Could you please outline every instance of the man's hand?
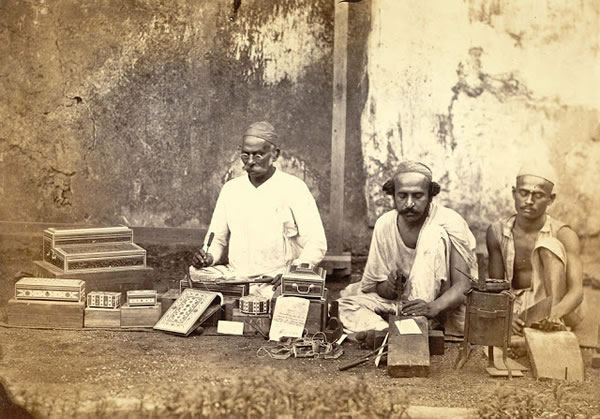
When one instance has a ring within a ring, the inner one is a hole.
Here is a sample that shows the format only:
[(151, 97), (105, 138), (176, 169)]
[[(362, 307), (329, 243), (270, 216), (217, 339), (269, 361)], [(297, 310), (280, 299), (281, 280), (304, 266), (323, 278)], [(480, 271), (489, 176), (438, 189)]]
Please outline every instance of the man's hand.
[(519, 336), (523, 335), (523, 329), (525, 326), (525, 322), (521, 319), (517, 317), (513, 317), (512, 327), (513, 333)]
[(192, 265), (197, 269), (199, 269), (205, 267), (210, 266), (213, 264), (214, 260), (213, 256), (209, 253), (206, 253), (204, 250), (200, 249), (198, 251), (194, 253), (192, 260)]
[(433, 303), (427, 303), (420, 299), (410, 301), (402, 303), (402, 314), (406, 315), (417, 316), (424, 316), (428, 318), (432, 318), (436, 317), (439, 313), (434, 307)]
[(398, 299), (401, 294), (402, 294), (404, 285), (406, 281), (406, 279), (402, 274), (400, 270), (392, 270), (388, 275), (387, 280), (390, 291), (391, 289), (396, 295), (396, 297), (392, 299)]
[(272, 285), (272, 289), (275, 290), (277, 289), (281, 282), (282, 274), (277, 274), (272, 280), (270, 283)]

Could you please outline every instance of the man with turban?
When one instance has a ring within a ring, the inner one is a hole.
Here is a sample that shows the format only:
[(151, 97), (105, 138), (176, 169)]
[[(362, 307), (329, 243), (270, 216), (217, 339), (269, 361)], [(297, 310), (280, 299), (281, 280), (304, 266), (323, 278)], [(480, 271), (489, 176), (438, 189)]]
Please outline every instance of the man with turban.
[[(277, 143), (277, 135), (272, 125), (264, 121), (251, 124), (244, 133), (240, 150), (240, 157), (247, 175), (234, 178), (226, 183), (219, 194), (208, 231), (202, 248), (195, 253), (190, 270), (192, 280), (215, 271), (216, 266), (224, 260), (226, 247), (228, 246), (228, 265), (217, 270), (213, 274), (222, 274), (226, 277), (252, 277), (264, 275), (274, 277), (284, 272), (290, 264), (308, 263), (316, 265), (322, 261), (327, 249), (325, 234), (316, 202), (305, 183), (297, 177), (280, 171), (273, 166), (280, 153)], [(269, 297), (273, 294), (272, 285), (252, 285), (251, 292)], [(214, 238), (207, 251), (208, 239), (214, 232)]]
[(367, 261), (361, 281), (348, 287), (339, 300), (339, 315), (344, 327), (351, 332), (361, 332), (387, 329), (388, 323), (382, 316), (392, 313), (422, 316), (439, 321), (444, 326), (446, 334), (463, 335), (465, 307), (465, 292), (471, 287), (468, 276), (477, 277), (477, 264), (475, 254), (475, 239), (464, 219), (456, 212), (433, 202), (433, 197), (441, 191), (439, 185), (432, 181), (432, 172), (425, 164), (413, 161), (406, 161), (401, 163), (395, 176), (383, 185), (383, 191), (394, 198), (395, 208), (381, 216), (375, 224)]
[(515, 205), (516, 214), (492, 224), (488, 229), (486, 238), (489, 257), (488, 271), (490, 278), (504, 278), (511, 282), (511, 287), (516, 295), (513, 320), (513, 330), (517, 335), (521, 334), (524, 323), (520, 317), (523, 312), (548, 296), (552, 296), (552, 307), (549, 317), (541, 323), (544, 329), (562, 328), (566, 326), (575, 327), (582, 319), (582, 303), (583, 299), (582, 276), (582, 266), (578, 236), (568, 225), (553, 218), (546, 211), (555, 199), (556, 175), (553, 168), (546, 162), (538, 162), (532, 161), (521, 168), (516, 177), (516, 185), (511, 189)]

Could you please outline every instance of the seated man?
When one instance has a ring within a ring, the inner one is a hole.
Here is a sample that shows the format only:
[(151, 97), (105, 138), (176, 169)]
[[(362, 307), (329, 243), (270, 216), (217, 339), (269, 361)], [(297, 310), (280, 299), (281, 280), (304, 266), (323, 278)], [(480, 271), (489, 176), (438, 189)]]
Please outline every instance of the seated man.
[[(305, 183), (295, 176), (281, 172), (273, 166), (281, 150), (276, 146), (277, 136), (273, 127), (268, 122), (258, 122), (249, 126), (243, 136), (240, 157), (247, 175), (234, 178), (224, 185), (218, 198), (204, 244), (206, 247), (209, 235), (214, 233), (214, 239), (207, 251), (200, 249), (195, 254), (189, 271), (192, 278), (210, 270), (204, 267), (211, 267), (222, 261), (227, 245), (229, 262), (225, 269), (214, 273), (235, 278), (253, 277), (262, 275), (273, 276), (283, 273), (291, 263), (304, 263), (319, 264), (326, 253), (327, 247), (323, 226), (314, 198)], [(252, 285), (251, 292), (269, 297), (273, 294), (272, 285)]]
[(516, 178), (516, 186), (511, 189), (515, 204), (516, 214), (492, 224), (487, 230), (487, 246), (489, 257), (489, 278), (506, 278), (517, 296), (514, 307), (513, 326), (514, 333), (521, 334), (524, 323), (518, 316), (532, 306), (548, 296), (552, 295), (552, 309), (545, 325), (549, 328), (558, 323), (573, 327), (581, 321), (582, 317), (581, 305), (583, 300), (582, 275), (582, 266), (578, 236), (569, 226), (553, 218), (545, 212), (555, 199), (553, 191), (556, 180), (554, 170), (546, 163), (532, 163), (520, 170)]
[(452, 210), (432, 202), (433, 197), (439, 193), (439, 185), (432, 181), (432, 171), (420, 162), (406, 161), (401, 164), (394, 178), (384, 184), (383, 188), (386, 193), (393, 196), (396, 209), (383, 214), (376, 222), (364, 273), (361, 281), (348, 287), (339, 300), (340, 319), (347, 330), (354, 332), (386, 329), (389, 323), (379, 314), (396, 313), (437, 318), (444, 325), (447, 334), (462, 335), (464, 326), (464, 294), (470, 287), (469, 279), (465, 274), (477, 278), (477, 264), (475, 254), (475, 239), (464, 219)]

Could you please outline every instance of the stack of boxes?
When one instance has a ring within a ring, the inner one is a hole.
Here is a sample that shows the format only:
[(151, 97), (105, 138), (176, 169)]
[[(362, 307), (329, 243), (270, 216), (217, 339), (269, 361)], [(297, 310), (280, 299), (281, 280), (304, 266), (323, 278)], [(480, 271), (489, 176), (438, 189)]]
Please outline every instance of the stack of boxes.
[(120, 325), (122, 328), (143, 327), (153, 327), (158, 321), (162, 315), (161, 304), (158, 300), (158, 296), (155, 290), (133, 290), (127, 292), (127, 302), (122, 306), (121, 310)]
[(108, 292), (94, 291), (87, 294), (87, 307), (85, 310), (84, 326), (92, 328), (97, 327), (120, 327), (121, 323), (120, 317), (121, 315), (121, 301), (122, 293), (118, 292)]
[(83, 327), (85, 301), (85, 281), (75, 279), (35, 278), (25, 277), (15, 283), (15, 298), (8, 300), (8, 320), (9, 324), (20, 326), (70, 328), (79, 328)]
[[(307, 263), (300, 263), (302, 264), (290, 266), (289, 271), (282, 275), (280, 296), (284, 297), (288, 296), (299, 297), (309, 299), (310, 303), (305, 329), (308, 335), (323, 332), (326, 328), (328, 318), (328, 293), (325, 286), (326, 276), (326, 272), (322, 267), (318, 267)], [(274, 296), (273, 301), (273, 312), (278, 296)]]
[(121, 226), (119, 227), (72, 229), (61, 229), (49, 228), (43, 232), (43, 261), (66, 273), (89, 272), (122, 270), (129, 269), (146, 269), (146, 251), (133, 242), (133, 231), (127, 227)]

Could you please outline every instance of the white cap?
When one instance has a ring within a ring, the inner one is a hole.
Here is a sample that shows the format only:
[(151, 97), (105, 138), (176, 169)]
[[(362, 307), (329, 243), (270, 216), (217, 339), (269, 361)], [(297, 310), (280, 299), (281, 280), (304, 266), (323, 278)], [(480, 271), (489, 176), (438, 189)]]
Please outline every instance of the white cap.
[(529, 175), (538, 177), (542, 178), (546, 180), (556, 186), (557, 180), (557, 176), (556, 172), (552, 166), (547, 161), (543, 160), (531, 160), (522, 165), (517, 175), (517, 178), (521, 176)]

